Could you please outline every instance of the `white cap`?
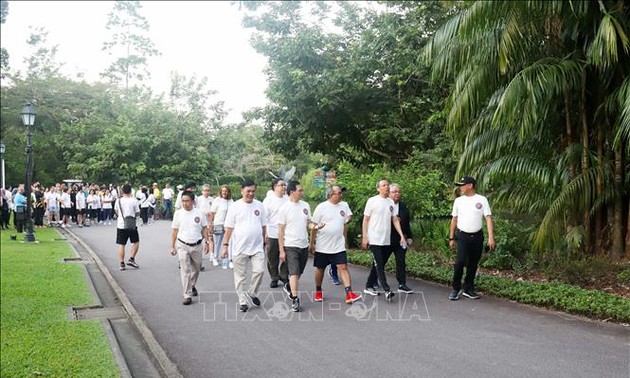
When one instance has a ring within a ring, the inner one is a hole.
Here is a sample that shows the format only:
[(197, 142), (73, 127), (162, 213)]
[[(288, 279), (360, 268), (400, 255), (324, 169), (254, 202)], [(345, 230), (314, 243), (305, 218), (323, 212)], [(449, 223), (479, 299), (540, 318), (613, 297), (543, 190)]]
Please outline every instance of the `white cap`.
[(177, 184), (177, 189), (183, 189), (183, 185), (179, 184), (178, 186)]

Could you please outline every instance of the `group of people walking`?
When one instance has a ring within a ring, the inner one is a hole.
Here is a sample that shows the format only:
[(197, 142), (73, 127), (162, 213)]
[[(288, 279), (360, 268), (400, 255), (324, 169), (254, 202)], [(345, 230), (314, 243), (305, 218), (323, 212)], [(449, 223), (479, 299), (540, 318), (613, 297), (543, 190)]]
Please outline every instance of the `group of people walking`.
[[(271, 188), (262, 202), (255, 199), (256, 185), (252, 180), (244, 180), (241, 186), (241, 198), (233, 202), (229, 186), (221, 187), (216, 199), (209, 204), (203, 204), (208, 188), (204, 186), (202, 198), (195, 197), (194, 187), (186, 187), (182, 193), (182, 206), (173, 216), (170, 254), (178, 256), (183, 290), (183, 305), (189, 305), (198, 293), (196, 286), (202, 264), (202, 254), (210, 254), (209, 260), (218, 265), (218, 259), (229, 259), (234, 271), (234, 281), (240, 311), (245, 312), (262, 304), (258, 297), (265, 268), (271, 277), (270, 288), (283, 288), (294, 312), (301, 312), (300, 282), (310, 255), (315, 269), (313, 301), (318, 302), (325, 300), (322, 284), (328, 265), (334, 282), (343, 284), (345, 302), (349, 304), (361, 299), (361, 294), (352, 289), (351, 275), (347, 267), (347, 227), (353, 213), (342, 198), (345, 188), (333, 184), (327, 190), (327, 200), (317, 205), (312, 214), (309, 204), (303, 201), (304, 189), (298, 181), (286, 182), (279, 178), (273, 180)], [(363, 293), (372, 296), (380, 295), (379, 285), (387, 300), (391, 301), (395, 294), (387, 281), (385, 266), (391, 255), (395, 256), (398, 293), (412, 294), (413, 290), (407, 286), (405, 257), (408, 248), (413, 242), (409, 211), (401, 200), (401, 187), (397, 184), (391, 184), (386, 180), (379, 180), (376, 185), (376, 195), (368, 199), (363, 213), (361, 247), (371, 251), (374, 260)], [(475, 193), (475, 179), (465, 176), (458, 184), (462, 194), (453, 205), (450, 241), (451, 248), (458, 247), (453, 280), (453, 289), (448, 298), (455, 301), (461, 294), (472, 299), (479, 298), (474, 289), (474, 279), (483, 244), (482, 221), (486, 220), (488, 228), (488, 247), (494, 248), (494, 232), (487, 198)], [(461, 282), (464, 267), (467, 271), (462, 292)]]

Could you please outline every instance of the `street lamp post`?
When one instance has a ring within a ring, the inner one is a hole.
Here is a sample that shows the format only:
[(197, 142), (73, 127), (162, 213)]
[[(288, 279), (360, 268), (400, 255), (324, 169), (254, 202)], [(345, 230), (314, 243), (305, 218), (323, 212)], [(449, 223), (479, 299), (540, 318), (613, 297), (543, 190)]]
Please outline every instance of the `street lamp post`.
[(5, 143), (0, 142), (0, 149), (1, 169), (1, 179), (2, 189), (6, 189), (5, 182), (5, 166), (4, 155), (6, 148), (4, 144)]
[(31, 128), (34, 124), (35, 120), (36, 112), (35, 108), (30, 103), (26, 103), (21, 112), (22, 122), (26, 129), (26, 166), (25, 189), (25, 195), (27, 199), (26, 217), (25, 224), (25, 233), (24, 242), (29, 243), (37, 242), (36, 241), (33, 229), (32, 208), (31, 188), (33, 172), (33, 163), (31, 139)]

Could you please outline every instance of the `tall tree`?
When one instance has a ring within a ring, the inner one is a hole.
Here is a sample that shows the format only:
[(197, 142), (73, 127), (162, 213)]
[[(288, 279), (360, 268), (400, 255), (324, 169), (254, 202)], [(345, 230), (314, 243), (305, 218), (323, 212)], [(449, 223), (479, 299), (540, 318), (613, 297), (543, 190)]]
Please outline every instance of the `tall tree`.
[(448, 129), (452, 131), (462, 152), (458, 172), (478, 175), (482, 186), (495, 192), (494, 202), (515, 211), (538, 214), (542, 220), (536, 236), (536, 247), (541, 250), (578, 250), (583, 252), (610, 251), (622, 255), (630, 246), (624, 246), (624, 233), (628, 230), (630, 167), (628, 152), (630, 137), (629, 91), (630, 79), (630, 5), (624, 1), (604, 0), (596, 2), (586, 0), (556, 1), (475, 1), (469, 9), (459, 11), (434, 37), (424, 51), (424, 60), (432, 65), (433, 80), (454, 80), (446, 108)]
[(125, 1), (117, 0), (114, 5), (114, 9), (110, 12), (106, 28), (112, 32), (111, 38), (103, 43), (103, 50), (115, 59), (101, 76), (108, 79), (112, 84), (123, 85), (124, 89), (129, 89), (130, 85), (142, 87), (144, 81), (150, 79), (150, 72), (147, 65), (149, 57), (161, 55), (148, 36), (149, 23), (139, 12), (143, 5), (138, 1)]
[[(9, 53), (4, 47), (0, 47), (0, 75), (3, 79), (5, 77), (5, 73), (10, 69), (9, 62)], [(0, 24), (4, 24), (8, 15), (9, 9), (9, 4), (7, 0), (0, 0)]]
[(252, 45), (268, 58), (269, 87), (266, 93), (271, 103), (256, 115), (264, 120), (267, 135), (276, 149), (293, 158), (302, 150), (329, 154), (362, 166), (384, 161), (393, 164), (401, 164), (409, 161), (421, 151), (433, 151), (437, 159), (429, 159), (430, 154), (425, 155), (428, 164), (444, 164), (450, 157), (449, 141), (444, 134), (438, 113), (442, 106), (440, 102), (444, 95), (439, 88), (427, 85), (427, 67), (418, 67), (416, 51), (421, 48), (440, 20), (444, 12), (443, 5), (436, 1), (403, 3), (388, 3), (390, 9), (377, 11), (370, 7), (348, 2), (275, 2), (253, 5), (246, 3), (246, 7), (254, 7), (257, 11), (245, 17), (244, 24), (256, 30)]

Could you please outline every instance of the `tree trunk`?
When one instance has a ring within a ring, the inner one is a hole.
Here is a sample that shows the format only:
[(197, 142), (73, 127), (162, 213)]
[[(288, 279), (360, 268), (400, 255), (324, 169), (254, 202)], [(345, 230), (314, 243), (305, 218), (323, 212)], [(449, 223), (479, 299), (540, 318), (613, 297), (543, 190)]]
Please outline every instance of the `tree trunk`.
[[(603, 137), (602, 126), (597, 128), (597, 146), (598, 166), (600, 169), (596, 177), (596, 198), (601, 198), (603, 190), (603, 180), (602, 175), (604, 171), (606, 159), (605, 159), (603, 147)], [(603, 251), (602, 228), (602, 218), (604, 214), (603, 207), (600, 207), (594, 214), (594, 242), (593, 246), (594, 250), (594, 254), (598, 254)]]
[(623, 188), (623, 161), (622, 146), (618, 146), (614, 152), (614, 184), (618, 191), (619, 195), (615, 199), (614, 204), (613, 215), (612, 248), (611, 252), (615, 255), (621, 256), (624, 255), (623, 220), (624, 193)]
[[(570, 95), (567, 90), (564, 93), (565, 115), (566, 142), (566, 148), (570, 148), (574, 141), (572, 128), (571, 109), (570, 103), (571, 103), (570, 99)], [(573, 161), (570, 161), (568, 169), (569, 173), (569, 181), (571, 181), (575, 176), (576, 169)]]
[[(586, 87), (587, 73), (585, 72), (582, 77), (582, 82), (580, 104), (580, 114), (582, 141), (582, 172), (586, 172), (590, 168), (589, 153), (589, 129), (586, 105), (587, 100), (586, 91)], [(587, 208), (583, 209), (582, 222), (584, 229), (584, 241), (583, 248), (584, 252), (588, 253), (592, 251), (590, 232), (591, 234), (590, 219), (590, 209)]]

